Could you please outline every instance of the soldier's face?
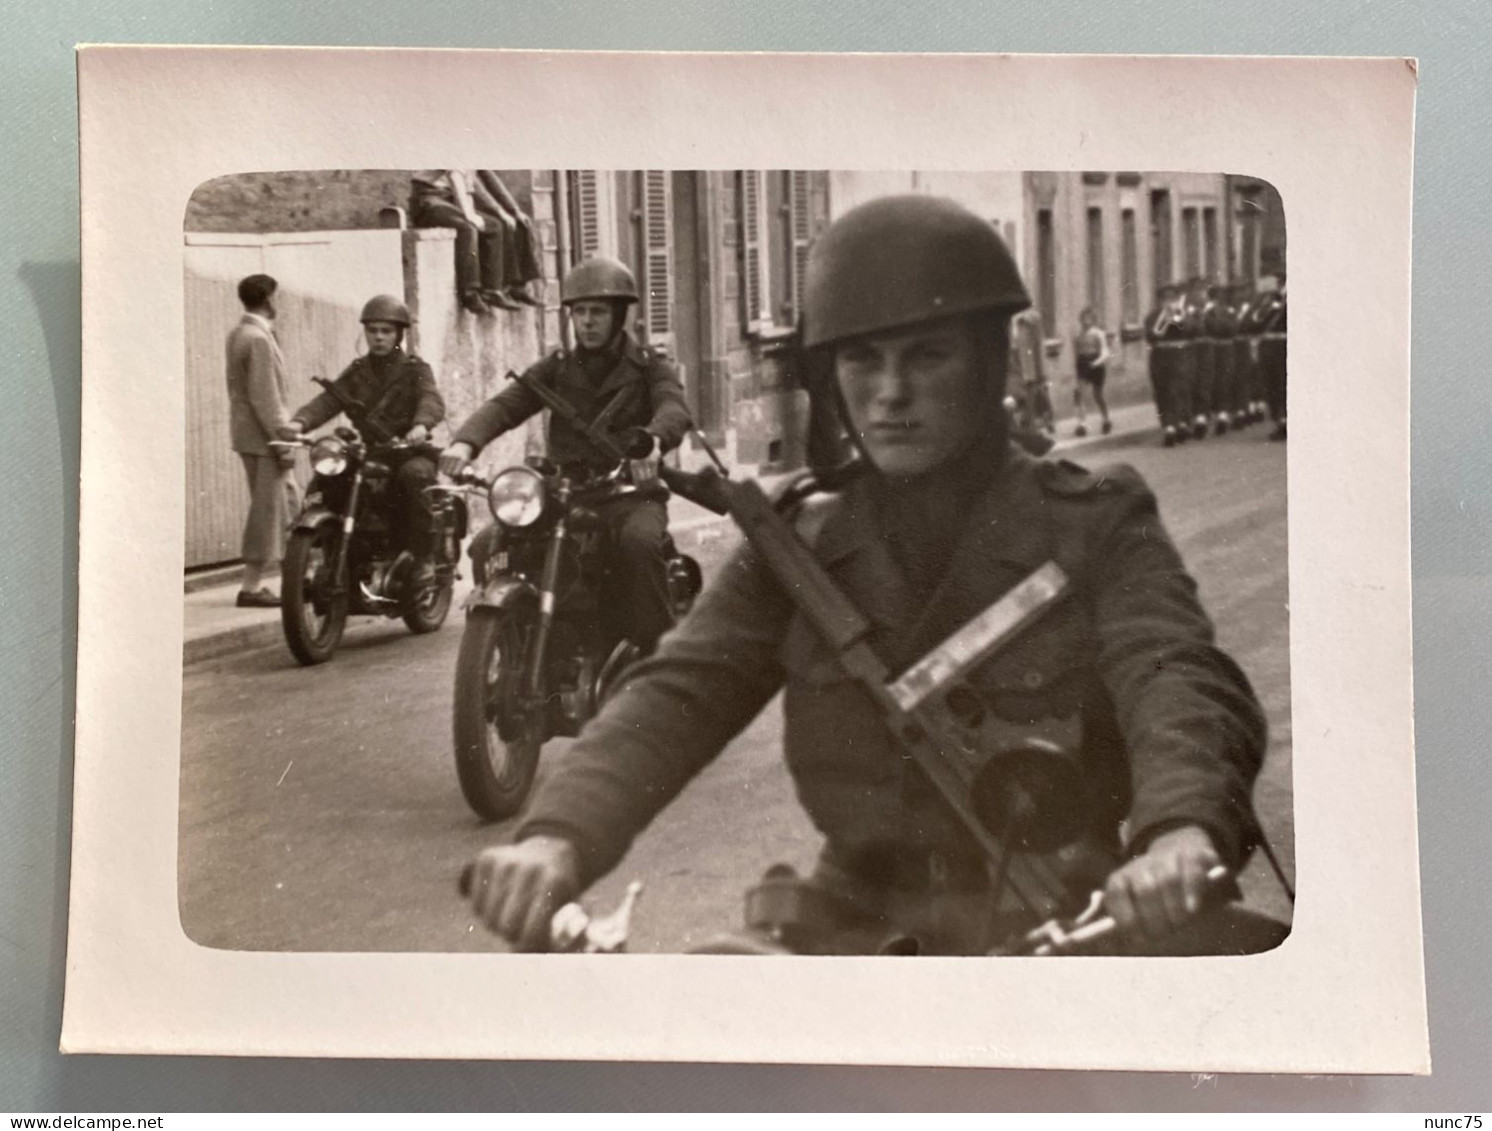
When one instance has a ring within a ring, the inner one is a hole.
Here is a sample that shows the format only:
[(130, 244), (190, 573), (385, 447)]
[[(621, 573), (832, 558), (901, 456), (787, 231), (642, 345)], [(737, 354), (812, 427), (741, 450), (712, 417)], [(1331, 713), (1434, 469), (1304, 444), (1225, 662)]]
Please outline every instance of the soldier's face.
[(401, 328), (395, 323), (373, 321), (365, 324), (365, 336), (370, 353), (375, 356), (386, 356), (398, 345)]
[(981, 409), (983, 394), (972, 333), (963, 322), (944, 322), (900, 332), (858, 338), (841, 345), (835, 355), (835, 373), (849, 417), (849, 423), (865, 452), (883, 473), (895, 476), (917, 476), (933, 470), (962, 452), (987, 417)]
[(574, 302), (570, 305), (572, 326), (578, 343), (583, 349), (598, 350), (604, 348), (611, 338), (615, 327), (616, 316), (612, 304), (604, 301), (583, 301)]

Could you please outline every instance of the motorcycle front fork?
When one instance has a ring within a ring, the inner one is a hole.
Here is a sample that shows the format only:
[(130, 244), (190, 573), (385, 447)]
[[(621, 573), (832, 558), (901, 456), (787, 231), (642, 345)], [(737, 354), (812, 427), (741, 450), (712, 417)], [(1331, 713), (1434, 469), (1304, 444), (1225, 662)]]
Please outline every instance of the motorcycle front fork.
[(347, 557), (355, 526), (355, 520), (363, 479), (363, 475), (360, 469), (354, 473), (350, 487), (334, 558), (330, 596), (340, 595), (346, 587), (347, 567)]
[(556, 593), (563, 551), (568, 535), (568, 515), (569, 483), (562, 479), (557, 492), (557, 500), (561, 512), (550, 535), (539, 586), (539, 610), (531, 654), (527, 661), (527, 692), (532, 702), (542, 702), (545, 690), (544, 681), (548, 646), (555, 615)]

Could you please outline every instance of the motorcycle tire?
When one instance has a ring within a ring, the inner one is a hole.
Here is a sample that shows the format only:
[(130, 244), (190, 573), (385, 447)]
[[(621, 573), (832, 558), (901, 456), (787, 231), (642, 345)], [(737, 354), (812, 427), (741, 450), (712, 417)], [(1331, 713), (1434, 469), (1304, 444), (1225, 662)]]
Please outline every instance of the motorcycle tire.
[(348, 613), (348, 600), (345, 591), (335, 598), (322, 597), (318, 591), (325, 585), (338, 531), (329, 525), (312, 530), (296, 530), (291, 534), (282, 567), (281, 606), (282, 624), (288, 647), (298, 662), (307, 666), (323, 663), (333, 656), (343, 635)]
[(431, 633), (440, 629), (447, 617), (451, 606), (453, 585), (451, 581), (446, 581), (431, 588), (421, 594), (413, 609), (402, 617), (404, 622), (411, 632), (418, 635)]
[(453, 708), (453, 730), (457, 774), (464, 798), (475, 814), (490, 822), (512, 817), (522, 806), (533, 783), (544, 735), (542, 713), (534, 711), (503, 728), (509, 731), (507, 739), (499, 731), (500, 683), (520, 680), (531, 634), (522, 615), (491, 609), (475, 609), (466, 619), (458, 657)]

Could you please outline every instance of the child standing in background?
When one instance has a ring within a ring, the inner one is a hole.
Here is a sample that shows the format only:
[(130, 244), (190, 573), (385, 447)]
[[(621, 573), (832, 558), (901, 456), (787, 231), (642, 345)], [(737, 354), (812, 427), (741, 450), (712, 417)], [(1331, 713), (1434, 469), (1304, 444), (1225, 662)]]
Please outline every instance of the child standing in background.
[(1087, 307), (1080, 313), (1080, 328), (1075, 340), (1076, 374), (1074, 401), (1077, 419), (1074, 435), (1081, 438), (1087, 436), (1086, 419), (1085, 389), (1090, 391), (1102, 418), (1102, 433), (1107, 436), (1112, 429), (1104, 393), (1106, 369), (1110, 356), (1106, 333), (1097, 325), (1096, 315), (1092, 307)]

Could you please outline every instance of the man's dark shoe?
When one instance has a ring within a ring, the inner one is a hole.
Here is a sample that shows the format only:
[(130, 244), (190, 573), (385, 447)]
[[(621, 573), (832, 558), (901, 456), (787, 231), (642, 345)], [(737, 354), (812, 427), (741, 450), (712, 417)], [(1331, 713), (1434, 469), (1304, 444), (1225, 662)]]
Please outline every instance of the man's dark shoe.
[(1112, 431), (1112, 422), (1106, 418), (1102, 424), (1102, 428), (1101, 430), (1103, 435), (1109, 435)]
[(471, 313), (479, 315), (489, 313), (489, 308), (481, 294), (475, 291), (464, 293), (461, 300), (463, 307)]
[(489, 306), (514, 311), (522, 309), (521, 305), (510, 298), (504, 293), (497, 291), (483, 291), (480, 296)]
[(1077, 438), (1084, 438), (1089, 434), (1084, 424), (1079, 424), (1075, 427), (1073, 435)]
[(266, 587), (253, 592), (241, 591), (237, 594), (235, 605), (239, 608), (279, 608), (281, 604), (280, 597), (272, 592)]
[(1279, 421), (1268, 438), (1272, 441), (1283, 441), (1287, 439), (1287, 427), (1285, 421)]

